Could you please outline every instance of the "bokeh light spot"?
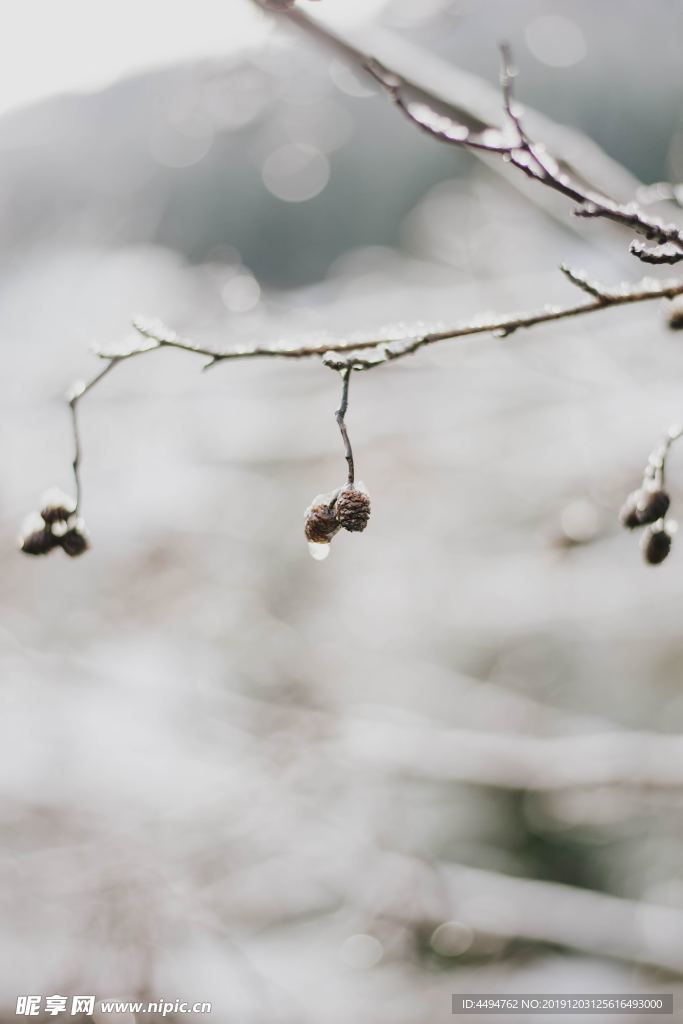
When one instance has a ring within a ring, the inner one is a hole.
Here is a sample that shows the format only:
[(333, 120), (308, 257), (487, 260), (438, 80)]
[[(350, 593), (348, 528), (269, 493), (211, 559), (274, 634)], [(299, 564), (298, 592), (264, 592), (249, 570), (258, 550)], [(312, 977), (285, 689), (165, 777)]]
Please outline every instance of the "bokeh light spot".
[(330, 169), (328, 159), (317, 148), (304, 144), (294, 143), (280, 147), (269, 155), (263, 164), (262, 177), (265, 187), (276, 197), (287, 202), (304, 202), (315, 197), (323, 191), (329, 181)]
[(347, 966), (357, 970), (362, 970), (372, 968), (381, 960), (383, 953), (383, 947), (379, 940), (368, 934), (359, 933), (348, 937), (341, 946), (341, 955), (344, 962)]
[(255, 308), (260, 300), (261, 290), (258, 282), (253, 275), (247, 272), (238, 272), (227, 281), (221, 289), (221, 296), (226, 307), (233, 313), (242, 313), (247, 312)]
[(525, 33), (527, 44), (531, 52), (540, 62), (552, 67), (571, 67), (585, 58), (587, 50), (585, 37), (580, 27), (572, 20), (562, 15), (549, 14), (537, 18), (530, 22)]

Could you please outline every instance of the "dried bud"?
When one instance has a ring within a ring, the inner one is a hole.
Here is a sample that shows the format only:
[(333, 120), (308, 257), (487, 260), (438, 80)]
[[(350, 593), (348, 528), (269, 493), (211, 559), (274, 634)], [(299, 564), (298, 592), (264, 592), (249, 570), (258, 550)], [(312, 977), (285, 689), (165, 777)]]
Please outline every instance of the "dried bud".
[(643, 488), (640, 493), (637, 504), (637, 511), (640, 523), (647, 524), (653, 523), (665, 516), (670, 504), (670, 497), (668, 493), (662, 489), (655, 486)]
[(346, 530), (352, 532), (361, 532), (366, 528), (370, 515), (370, 498), (365, 490), (353, 485), (347, 485), (340, 491), (336, 504), (336, 516), (339, 523)]
[(649, 526), (643, 536), (641, 545), (644, 557), (646, 562), (653, 565), (659, 564), (665, 560), (671, 549), (672, 539), (671, 535), (664, 525)]
[(71, 557), (78, 557), (87, 551), (90, 547), (90, 543), (83, 519), (77, 519), (69, 522), (68, 527), (60, 536), (55, 538), (56, 543), (60, 545), (66, 554)]
[(331, 540), (341, 528), (336, 518), (333, 504), (337, 493), (317, 495), (305, 513), (305, 535), (308, 542), (310, 555), (317, 561), (324, 560), (329, 554)]
[(328, 543), (340, 529), (334, 510), (324, 501), (316, 499), (316, 503), (312, 504), (305, 512), (305, 535), (307, 540), (312, 543)]
[(44, 522), (48, 525), (68, 520), (74, 513), (76, 509), (76, 502), (57, 488), (52, 488), (43, 495), (41, 515)]
[(683, 329), (683, 304), (679, 303), (672, 308), (668, 318), (668, 324), (670, 329), (675, 330), (679, 330)]
[(54, 537), (49, 527), (45, 526), (40, 518), (36, 517), (31, 519), (19, 541), (20, 550), (29, 555), (45, 555), (55, 548), (58, 542)]
[(631, 530), (640, 527), (643, 523), (640, 518), (638, 507), (641, 496), (641, 491), (634, 491), (628, 496), (619, 513), (619, 519), (623, 527)]

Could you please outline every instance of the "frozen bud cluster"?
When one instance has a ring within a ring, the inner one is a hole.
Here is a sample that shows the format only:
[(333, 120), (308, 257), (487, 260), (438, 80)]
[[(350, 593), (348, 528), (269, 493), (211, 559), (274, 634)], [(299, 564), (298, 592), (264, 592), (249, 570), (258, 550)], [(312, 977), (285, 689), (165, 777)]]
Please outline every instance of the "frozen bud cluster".
[(25, 523), (20, 540), (20, 548), (24, 553), (37, 556), (49, 553), (58, 543), (53, 535), (50, 527), (46, 525), (42, 518), (34, 513)]
[(41, 512), (32, 514), (24, 525), (19, 541), (20, 551), (30, 555), (44, 555), (59, 547), (70, 557), (77, 557), (87, 551), (90, 545), (84, 522), (76, 513), (76, 501), (56, 489), (52, 489), (43, 496)]
[(45, 523), (49, 525), (68, 520), (76, 511), (76, 504), (73, 499), (57, 488), (52, 488), (43, 495), (42, 502), (42, 508), (40, 514)]
[(630, 494), (621, 510), (620, 517), (622, 524), (629, 529), (633, 529), (653, 523), (665, 516), (670, 506), (670, 495), (663, 489), (655, 485), (651, 486), (646, 486)]
[(666, 559), (671, 549), (673, 535), (677, 525), (666, 518), (670, 505), (670, 496), (661, 483), (661, 477), (657, 475), (651, 478), (645, 478), (641, 487), (628, 496), (620, 512), (620, 521), (623, 526), (630, 530), (646, 527), (642, 537), (641, 547), (646, 563), (654, 565), (659, 564)]
[(670, 312), (668, 319), (668, 324), (671, 330), (679, 330), (683, 329), (683, 304), (677, 303)]
[(330, 494), (317, 496), (305, 512), (305, 533), (311, 555), (317, 560), (323, 560), (329, 553), (329, 546), (333, 538), (342, 528), (350, 532), (362, 532), (367, 525), (370, 514), (370, 498), (362, 485), (355, 486), (347, 484), (337, 491)]
[(318, 561), (324, 560), (329, 554), (329, 546), (332, 539), (340, 528), (335, 515), (334, 504), (336, 500), (336, 493), (316, 495), (304, 515), (305, 522), (304, 529), (311, 556)]

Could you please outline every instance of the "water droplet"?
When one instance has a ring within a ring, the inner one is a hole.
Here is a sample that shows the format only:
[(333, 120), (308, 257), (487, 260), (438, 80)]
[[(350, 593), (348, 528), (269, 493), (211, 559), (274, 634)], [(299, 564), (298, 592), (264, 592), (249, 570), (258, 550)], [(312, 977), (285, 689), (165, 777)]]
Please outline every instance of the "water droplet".
[(309, 542), (308, 547), (312, 558), (317, 561), (322, 561), (328, 557), (330, 550), (330, 543), (321, 543)]

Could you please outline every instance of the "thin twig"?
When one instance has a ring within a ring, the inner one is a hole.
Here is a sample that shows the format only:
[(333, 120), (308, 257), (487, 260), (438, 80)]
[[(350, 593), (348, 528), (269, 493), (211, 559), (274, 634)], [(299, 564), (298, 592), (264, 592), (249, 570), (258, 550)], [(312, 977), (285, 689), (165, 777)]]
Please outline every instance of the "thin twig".
[(80, 381), (73, 385), (67, 395), (67, 400), (71, 417), (74, 451), (72, 465), (75, 488), (75, 512), (80, 511), (82, 500), (82, 482), (80, 469), (82, 457), (82, 445), (78, 415), (78, 406), (81, 399), (105, 377), (109, 374), (118, 361), (116, 357), (111, 357), (104, 367), (87, 382)]
[(345, 422), (345, 418), (348, 407), (349, 386), (352, 370), (351, 366), (342, 371), (342, 396), (340, 406), (335, 413), (336, 420), (343, 439), (346, 460), (348, 465), (348, 470), (347, 483), (353, 486), (355, 479), (355, 473), (353, 453)]

